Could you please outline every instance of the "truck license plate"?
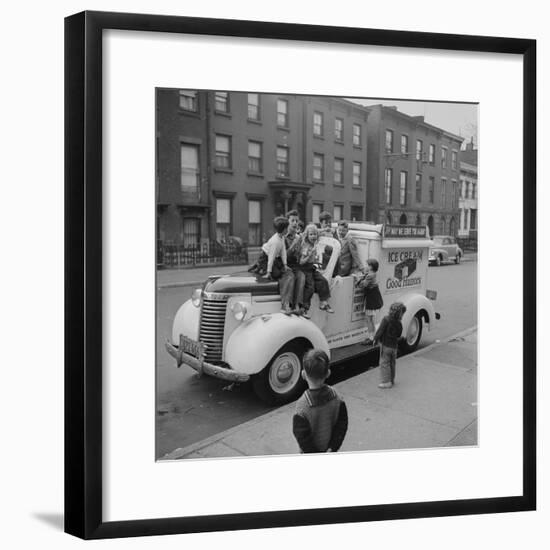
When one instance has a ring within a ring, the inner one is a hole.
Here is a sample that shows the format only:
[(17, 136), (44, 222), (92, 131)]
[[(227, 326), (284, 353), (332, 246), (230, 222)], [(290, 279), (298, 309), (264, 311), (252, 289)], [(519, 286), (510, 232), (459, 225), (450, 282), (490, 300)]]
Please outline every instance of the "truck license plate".
[(179, 345), (179, 349), (184, 352), (197, 358), (203, 358), (204, 347), (201, 342), (197, 342), (183, 335), (180, 335)]

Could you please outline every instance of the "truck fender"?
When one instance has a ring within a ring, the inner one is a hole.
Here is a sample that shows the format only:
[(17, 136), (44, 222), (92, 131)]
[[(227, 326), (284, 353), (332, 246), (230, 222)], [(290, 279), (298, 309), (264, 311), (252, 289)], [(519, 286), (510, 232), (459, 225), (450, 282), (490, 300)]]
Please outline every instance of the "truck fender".
[(292, 340), (299, 338), (307, 340), (312, 347), (324, 350), (330, 358), (330, 350), (324, 334), (313, 322), (298, 316), (289, 316), (279, 313), (256, 316), (245, 322), (232, 332), (227, 342), (225, 353), (225, 360), (235, 370), (248, 374), (254, 374), (260, 372), (271, 360), (279, 349)]
[(199, 338), (200, 309), (194, 306), (189, 298), (183, 305), (182, 303), (175, 316), (172, 327), (172, 345), (178, 345), (181, 334), (198, 342)]
[(435, 311), (433, 306), (433, 302), (423, 295), (414, 293), (412, 294), (408, 294), (402, 297), (401, 301), (407, 308), (402, 320), (403, 330), (403, 334), (406, 334), (410, 321), (418, 312), (424, 310), (426, 313), (423, 318), (423, 322), (428, 323), (428, 330), (431, 330), (432, 323), (435, 319)]

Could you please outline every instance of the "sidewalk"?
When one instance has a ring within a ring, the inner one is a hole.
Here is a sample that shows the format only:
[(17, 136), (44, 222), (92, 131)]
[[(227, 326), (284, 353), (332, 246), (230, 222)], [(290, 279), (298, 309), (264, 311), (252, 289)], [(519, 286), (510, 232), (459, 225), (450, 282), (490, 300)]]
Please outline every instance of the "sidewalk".
[[(333, 386), (347, 403), (349, 418), (349, 428), (341, 451), (382, 450), (477, 445), (477, 327), (473, 327), (440, 343), (436, 343), (397, 360), (396, 386), (388, 390), (378, 389), (379, 369), (375, 368)], [(292, 418), (296, 404), (292, 403), (236, 427), (184, 448), (177, 448), (162, 459), (202, 458), (294, 454), (299, 451), (292, 433)]]
[[(157, 270), (157, 288), (167, 288), (191, 286), (199, 286), (211, 275), (218, 275), (229, 274), (242, 271), (245, 273), (249, 266), (245, 264), (239, 265), (226, 265), (189, 268)], [(477, 261), (477, 252), (473, 252), (464, 254), (462, 261)]]

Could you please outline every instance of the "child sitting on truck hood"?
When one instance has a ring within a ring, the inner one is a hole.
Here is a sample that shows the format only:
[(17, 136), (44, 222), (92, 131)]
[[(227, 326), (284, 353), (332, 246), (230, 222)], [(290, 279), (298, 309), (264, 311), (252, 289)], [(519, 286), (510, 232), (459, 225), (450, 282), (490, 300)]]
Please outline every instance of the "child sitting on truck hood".
[(274, 235), (265, 243), (262, 246), (262, 250), (256, 263), (247, 270), (260, 275), (266, 275), (273, 279), (279, 279), (287, 269), (287, 258), (284, 234), (289, 224), (288, 218), (281, 216), (274, 218), (273, 225), (275, 231)]

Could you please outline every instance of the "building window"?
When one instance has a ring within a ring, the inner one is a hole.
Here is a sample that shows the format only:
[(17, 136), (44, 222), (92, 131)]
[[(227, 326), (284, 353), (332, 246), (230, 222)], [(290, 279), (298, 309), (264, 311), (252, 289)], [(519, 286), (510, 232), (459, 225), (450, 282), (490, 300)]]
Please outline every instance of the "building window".
[(323, 203), (313, 203), (312, 210), (312, 222), (315, 223), (319, 223), (319, 217), (324, 208), (324, 207)]
[(323, 113), (315, 111), (313, 115), (313, 132), (314, 136), (318, 136), (319, 137), (323, 136), (324, 130), (324, 124)]
[(221, 92), (217, 91), (215, 94), (215, 110), (219, 112), (223, 112), (225, 113), (229, 112), (229, 96), (228, 92)]
[(388, 153), (393, 153), (393, 144), (394, 134), (392, 130), (387, 129), (385, 132), (385, 153), (390, 154)]
[(277, 177), (285, 177), (283, 178), (289, 177), (289, 155), (288, 148), (283, 146), (277, 146)]
[(361, 145), (361, 126), (358, 124), (353, 124), (353, 140), (352, 142), (354, 146), (356, 146), (360, 147)]
[(351, 205), (351, 221), (363, 221), (363, 207), (358, 205)]
[(416, 143), (416, 159), (417, 161), (421, 161), (422, 160), (423, 144), (422, 140), (417, 140)]
[(434, 204), (435, 183), (435, 177), (431, 176), (429, 178), (429, 191), (428, 189), (429, 195), (429, 202), (430, 204)]
[(441, 178), (441, 208), (445, 209), (446, 205), (446, 197), (447, 179), (445, 178)]
[(391, 204), (392, 202), (392, 169), (386, 167), (385, 172), (385, 182), (384, 193), (386, 204)]
[(458, 190), (457, 180), (452, 180), (451, 183), (451, 207), (452, 209), (456, 209), (458, 205), (458, 196), (457, 198)]
[(219, 198), (216, 201), (216, 238), (217, 242), (226, 243), (231, 233), (231, 199)]
[(262, 173), (262, 144), (258, 142), (250, 141), (248, 143), (248, 171), (254, 173)]
[(469, 229), (472, 230), (476, 230), (477, 228), (477, 210), (475, 209), (470, 209), (470, 225)]
[(199, 148), (197, 145), (181, 144), (181, 189), (183, 193), (198, 193), (199, 189), (200, 176), (199, 157)]
[(217, 168), (227, 169), (231, 169), (232, 165), (231, 152), (231, 138), (228, 136), (216, 135), (215, 140), (215, 164)]
[(198, 112), (198, 98), (197, 91), (185, 90), (179, 90), (179, 105), (181, 109), (194, 112)]
[(406, 225), (408, 220), (407, 221), (407, 217), (405, 213), (404, 213), (400, 216), (399, 223), (401, 225)]
[(477, 187), (475, 183), (472, 183), (472, 199), (476, 199), (476, 190), (477, 192), (476, 187)]
[(401, 135), (401, 148), (400, 150), (401, 154), (406, 155), (408, 152), (408, 136), (406, 135)]
[(334, 161), (334, 184), (341, 185), (343, 185), (344, 181), (343, 177), (344, 165), (344, 160), (340, 158), (335, 158)]
[(417, 173), (415, 177), (415, 196), (417, 204), (422, 202), (422, 175)]
[(337, 118), (335, 118), (335, 140), (339, 141), (343, 141), (344, 122), (343, 119)]
[(184, 247), (197, 248), (200, 244), (200, 224), (201, 220), (198, 218), (183, 218), (183, 243)]
[(248, 216), (249, 220), (248, 229), (249, 227), (248, 236), (248, 245), (261, 245), (262, 243), (261, 211), (261, 202), (256, 200), (250, 200), (248, 203)]
[(361, 184), (361, 163), (359, 162), (353, 162), (353, 185), (356, 186), (360, 186)]
[(323, 181), (324, 177), (324, 155), (315, 153), (313, 155), (313, 179), (317, 181)]
[(447, 167), (447, 158), (448, 150), (446, 147), (442, 147), (441, 152), (441, 167), (444, 169), (448, 168)]
[(407, 194), (407, 190), (408, 174), (406, 171), (401, 171), (400, 174), (400, 185), (399, 202), (401, 206), (407, 205), (406, 204)]
[(458, 152), (454, 150), (452, 152), (451, 162), (451, 166), (452, 170), (457, 170), (458, 162)]
[(430, 144), (429, 147), (429, 158), (428, 158), (430, 166), (435, 164), (435, 146), (434, 144)]
[(278, 99), (277, 102), (277, 126), (288, 128), (288, 100)]
[(333, 211), (333, 222), (337, 222), (343, 219), (343, 206), (341, 205), (335, 205)]
[(259, 94), (255, 93), (247, 93), (248, 100), (247, 98), (248, 104), (248, 119), (253, 120), (260, 120), (260, 98)]

